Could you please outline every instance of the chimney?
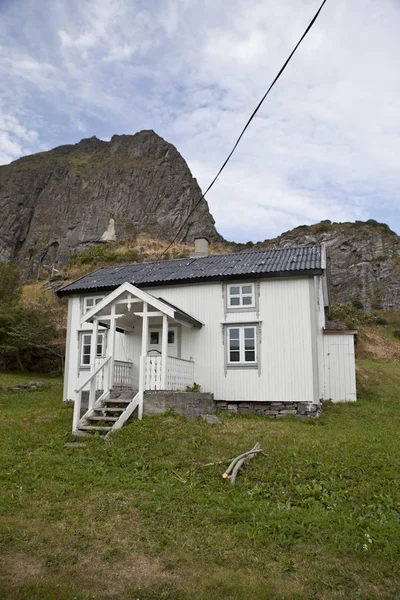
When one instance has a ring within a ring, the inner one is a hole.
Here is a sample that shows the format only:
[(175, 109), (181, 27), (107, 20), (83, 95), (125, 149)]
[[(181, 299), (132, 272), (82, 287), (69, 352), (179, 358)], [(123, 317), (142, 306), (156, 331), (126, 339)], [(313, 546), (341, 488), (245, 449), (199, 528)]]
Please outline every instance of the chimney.
[(207, 238), (203, 237), (196, 237), (194, 243), (194, 247), (195, 245), (194, 251), (195, 252), (190, 255), (191, 258), (197, 258), (204, 257), (208, 256), (209, 252), (208, 248), (209, 242)]

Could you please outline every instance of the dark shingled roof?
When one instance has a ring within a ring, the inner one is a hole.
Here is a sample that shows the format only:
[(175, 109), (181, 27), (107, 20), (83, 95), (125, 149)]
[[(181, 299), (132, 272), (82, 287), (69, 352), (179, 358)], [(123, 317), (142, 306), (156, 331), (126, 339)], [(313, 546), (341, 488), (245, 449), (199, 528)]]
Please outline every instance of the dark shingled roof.
[(59, 289), (58, 294), (70, 294), (85, 291), (107, 290), (115, 288), (125, 282), (141, 287), (145, 287), (166, 284), (175, 284), (242, 279), (320, 274), (323, 270), (321, 245), (312, 246), (244, 252), (220, 255), (211, 255), (200, 258), (191, 258), (168, 260), (162, 260), (157, 262), (103, 267)]

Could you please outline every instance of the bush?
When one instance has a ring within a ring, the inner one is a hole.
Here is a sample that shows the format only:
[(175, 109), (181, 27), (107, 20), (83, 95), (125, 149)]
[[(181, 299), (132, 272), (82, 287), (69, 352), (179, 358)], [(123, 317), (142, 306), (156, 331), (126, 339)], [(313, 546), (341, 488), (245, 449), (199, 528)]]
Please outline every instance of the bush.
[(399, 339), (400, 339), (400, 330), (394, 330), (393, 332), (393, 336)]
[(0, 365), (4, 368), (10, 369), (60, 371), (63, 354), (62, 315), (62, 307), (42, 296), (35, 304), (27, 305), (23, 304), (20, 282), (20, 275), (17, 267), (12, 263), (2, 263), (0, 267)]
[(354, 329), (361, 324), (371, 324), (375, 322), (375, 317), (370, 313), (363, 312), (354, 306), (352, 302), (345, 304), (333, 304), (329, 315), (328, 316), (329, 319), (346, 325), (350, 329)]
[(382, 317), (378, 317), (375, 319), (375, 323), (378, 325), (387, 325), (388, 323), (387, 319), (386, 319)]
[(128, 249), (124, 252), (117, 252), (112, 245), (102, 243), (91, 248), (87, 251), (82, 253), (76, 252), (72, 253), (69, 259), (69, 266), (93, 265), (95, 267), (96, 265), (129, 262), (135, 262), (138, 258), (137, 253), (132, 249)]
[(51, 343), (57, 335), (56, 326), (46, 309), (38, 306), (30, 307), (19, 305), (8, 305), (1, 302), (0, 307), (0, 358), (4, 367), (11, 369), (15, 368), (33, 370), (41, 363), (48, 363), (49, 368), (53, 368), (51, 356), (55, 354), (55, 350), (51, 347)]
[(359, 310), (363, 310), (364, 309), (364, 305), (363, 304), (360, 300), (356, 299), (351, 302), (351, 303), (353, 307)]
[(7, 303), (17, 302), (21, 298), (20, 274), (16, 265), (12, 262), (7, 262), (5, 263), (0, 263), (0, 302)]

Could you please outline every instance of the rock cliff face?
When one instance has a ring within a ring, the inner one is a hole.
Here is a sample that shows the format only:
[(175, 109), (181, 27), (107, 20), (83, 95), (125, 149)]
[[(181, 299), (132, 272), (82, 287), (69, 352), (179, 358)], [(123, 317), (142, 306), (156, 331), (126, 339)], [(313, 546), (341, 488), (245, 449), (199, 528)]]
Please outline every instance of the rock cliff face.
[[(25, 277), (36, 272), (39, 266), (50, 267), (66, 264), (71, 251), (81, 251), (98, 243), (131, 238), (138, 233), (146, 233), (167, 239), (172, 239), (201, 195), (201, 191), (184, 160), (175, 148), (152, 131), (142, 131), (134, 135), (113, 136), (110, 142), (101, 141), (95, 137), (83, 140), (77, 144), (59, 147), (50, 151), (25, 157), (0, 168), (0, 261), (16, 259)], [(180, 233), (178, 240), (190, 242), (197, 236), (207, 236), (212, 242), (221, 239), (215, 228), (206, 200), (203, 199)]]
[(285, 247), (320, 242), (324, 243), (327, 249), (328, 265), (332, 300), (342, 303), (360, 300), (366, 309), (400, 310), (400, 238), (387, 225), (371, 220), (365, 223), (360, 222), (350, 223), (333, 223), (327, 221), (311, 226), (301, 226), (285, 233), (273, 240), (267, 240), (255, 247)]

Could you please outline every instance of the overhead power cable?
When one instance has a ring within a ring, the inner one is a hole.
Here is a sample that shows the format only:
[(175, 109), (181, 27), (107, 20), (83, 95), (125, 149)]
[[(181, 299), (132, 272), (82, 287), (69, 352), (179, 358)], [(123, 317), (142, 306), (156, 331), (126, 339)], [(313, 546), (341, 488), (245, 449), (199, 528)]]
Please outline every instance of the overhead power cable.
[(244, 134), (270, 92), (286, 68), (298, 48), (313, 26), (327, 0), (323, 0), (321, 5), (306, 29), (296, 45), (285, 62), (253, 112), (244, 127), (234, 145), (232, 149), (216, 175), (210, 184), (200, 198), (192, 208), (171, 242), (168, 245), (159, 256), (157, 260), (160, 260), (177, 239), (180, 233), (193, 213), (213, 186), (226, 166), (236, 149)]

